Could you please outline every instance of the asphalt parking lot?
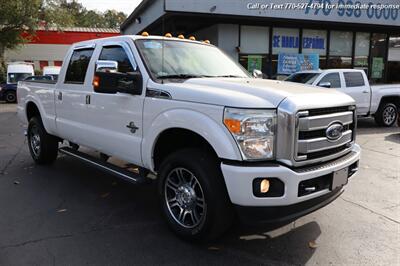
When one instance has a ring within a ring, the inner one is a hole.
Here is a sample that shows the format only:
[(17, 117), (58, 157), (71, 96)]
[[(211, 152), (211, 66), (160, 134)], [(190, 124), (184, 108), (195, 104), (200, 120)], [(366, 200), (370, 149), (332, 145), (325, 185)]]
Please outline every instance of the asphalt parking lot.
[(133, 265), (174, 264), (244, 265), (400, 265), (400, 131), (399, 127), (387, 128), (377, 128), (372, 119), (360, 119), (357, 140), (363, 149), (359, 174), (353, 178), (340, 198), (328, 206), (281, 228), (270, 231), (270, 227), (250, 231), (237, 224), (226, 236), (216, 242), (205, 245), (192, 245), (177, 239), (168, 229), (161, 218), (156, 199), (154, 185), (135, 187), (69, 157), (61, 156), (52, 167), (36, 167), (30, 157), (21, 126), (15, 112), (15, 105), (0, 103), (0, 265)]

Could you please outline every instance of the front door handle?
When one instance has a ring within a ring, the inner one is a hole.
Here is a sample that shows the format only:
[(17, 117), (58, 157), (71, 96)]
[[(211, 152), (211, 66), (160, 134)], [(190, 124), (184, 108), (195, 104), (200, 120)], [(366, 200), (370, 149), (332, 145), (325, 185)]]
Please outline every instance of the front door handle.
[(362, 92), (362, 93), (366, 94), (370, 92), (365, 90), (363, 91)]
[(90, 95), (86, 95), (86, 104), (90, 104), (91, 103), (91, 99)]
[(59, 92), (57, 97), (59, 101), (62, 101), (62, 92)]

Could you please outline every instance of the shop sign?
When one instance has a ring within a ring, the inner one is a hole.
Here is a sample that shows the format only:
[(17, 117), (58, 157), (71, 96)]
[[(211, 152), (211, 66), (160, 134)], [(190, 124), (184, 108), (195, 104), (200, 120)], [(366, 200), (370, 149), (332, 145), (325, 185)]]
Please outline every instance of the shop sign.
[(310, 70), (318, 70), (319, 68), (319, 55), (317, 54), (292, 54), (280, 53), (278, 57), (278, 74), (284, 74), (288, 75), (299, 71)]
[(262, 56), (256, 55), (249, 55), (248, 58), (248, 64), (247, 69), (251, 74), (255, 69), (260, 70), (262, 69)]
[(384, 69), (384, 62), (382, 57), (374, 57), (372, 63), (372, 69), (371, 78), (379, 79), (382, 78), (382, 74)]

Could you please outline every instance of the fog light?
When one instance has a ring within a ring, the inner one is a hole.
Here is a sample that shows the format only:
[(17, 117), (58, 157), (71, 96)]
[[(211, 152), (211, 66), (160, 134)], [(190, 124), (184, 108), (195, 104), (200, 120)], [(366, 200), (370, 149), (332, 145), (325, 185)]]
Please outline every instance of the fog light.
[(270, 183), (268, 179), (263, 179), (260, 184), (260, 192), (262, 193), (266, 193), (268, 192), (270, 187)]
[(253, 193), (255, 197), (260, 197), (264, 198), (269, 197), (281, 197), (284, 195), (285, 187), (284, 183), (279, 179), (274, 177), (267, 177), (269, 178), (262, 177), (258, 177), (260, 178), (255, 178), (252, 183)]

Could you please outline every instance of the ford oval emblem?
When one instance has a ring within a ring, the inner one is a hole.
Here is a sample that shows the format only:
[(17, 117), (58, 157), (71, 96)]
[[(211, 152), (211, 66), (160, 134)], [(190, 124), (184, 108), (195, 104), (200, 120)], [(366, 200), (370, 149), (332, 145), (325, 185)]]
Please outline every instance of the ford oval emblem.
[(341, 123), (335, 123), (331, 125), (326, 129), (326, 136), (329, 140), (334, 141), (335, 141), (341, 138), (342, 136), (344, 127), (343, 126)]

